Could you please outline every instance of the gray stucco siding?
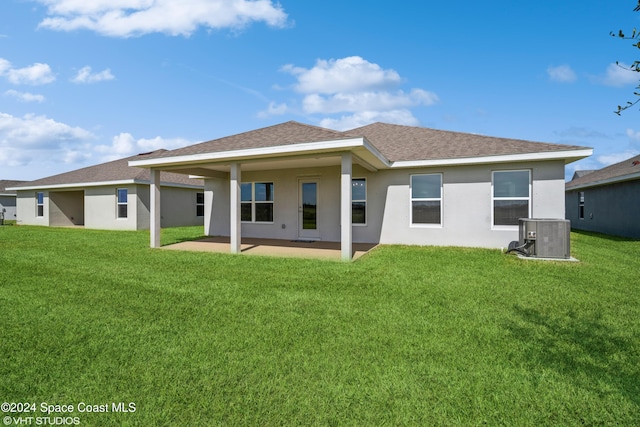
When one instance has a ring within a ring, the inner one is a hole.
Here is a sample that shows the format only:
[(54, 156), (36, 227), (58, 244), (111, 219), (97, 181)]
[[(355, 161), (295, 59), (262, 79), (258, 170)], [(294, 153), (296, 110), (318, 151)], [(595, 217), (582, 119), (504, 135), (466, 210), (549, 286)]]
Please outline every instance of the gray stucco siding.
[[(353, 178), (365, 178), (367, 183), (367, 225), (353, 225), (353, 242), (395, 244), (460, 246), (502, 248), (518, 238), (517, 226), (507, 227), (492, 227), (492, 172), (496, 170), (531, 170), (531, 217), (564, 218), (564, 161), (545, 161), (544, 162), (442, 167), (369, 171), (355, 164), (353, 170)], [(242, 223), (242, 236), (293, 240), (299, 238), (298, 198), (300, 179), (315, 179), (318, 183), (318, 227), (320, 240), (340, 241), (340, 166), (308, 169), (291, 169), (272, 171), (242, 172), (242, 182), (274, 182), (274, 223)], [(414, 174), (434, 174), (442, 174), (442, 220), (440, 225), (411, 225), (410, 177)], [(206, 206), (205, 234), (229, 236), (229, 180), (218, 178), (205, 180)]]
[(11, 195), (7, 196), (0, 195), (0, 212), (4, 211), (4, 220), (16, 220), (17, 210), (16, 212), (17, 199), (15, 195)]
[[(19, 224), (29, 225), (62, 226), (84, 225), (85, 228), (94, 229), (125, 230), (134, 230), (149, 229), (149, 185), (126, 184), (117, 186), (111, 185), (59, 190), (43, 190), (44, 198), (44, 215), (37, 218), (36, 195), (37, 191), (30, 190), (18, 191), (17, 206)], [(162, 207), (162, 227), (203, 225), (203, 217), (196, 216), (196, 194), (205, 190), (175, 187), (162, 187), (161, 203)], [(117, 189), (127, 189), (127, 218), (118, 218), (117, 197)]]
[[(567, 219), (571, 220), (571, 226), (575, 229), (633, 238), (640, 238), (640, 180), (616, 183), (600, 186), (567, 191), (565, 196)], [(580, 191), (584, 192), (584, 219), (579, 219), (579, 195)]]
[(17, 215), (17, 223), (27, 225), (36, 225), (49, 226), (49, 193), (46, 189), (42, 191), (44, 200), (43, 209), (44, 215), (40, 217), (37, 216), (37, 210), (36, 195), (37, 191), (29, 190), (17, 191), (16, 207)]

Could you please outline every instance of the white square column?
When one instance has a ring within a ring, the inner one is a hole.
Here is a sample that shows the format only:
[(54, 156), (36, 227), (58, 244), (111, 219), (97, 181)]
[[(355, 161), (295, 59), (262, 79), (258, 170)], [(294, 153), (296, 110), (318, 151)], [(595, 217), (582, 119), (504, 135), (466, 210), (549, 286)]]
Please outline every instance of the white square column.
[(341, 259), (344, 261), (351, 261), (352, 257), (352, 153), (342, 153), (341, 164), (341, 184), (340, 201), (341, 247)]
[(150, 248), (160, 248), (161, 219), (161, 204), (160, 199), (161, 195), (160, 184), (160, 171), (152, 168), (150, 170)]
[(237, 254), (241, 253), (241, 167), (240, 163), (231, 163), (230, 180), (230, 239), (231, 253)]

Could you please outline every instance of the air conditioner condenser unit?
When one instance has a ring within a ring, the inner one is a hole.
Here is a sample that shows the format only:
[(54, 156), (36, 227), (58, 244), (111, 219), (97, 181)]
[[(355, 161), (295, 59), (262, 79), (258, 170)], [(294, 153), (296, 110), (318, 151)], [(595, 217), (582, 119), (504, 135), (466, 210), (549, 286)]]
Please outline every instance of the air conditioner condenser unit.
[(521, 218), (519, 221), (519, 241), (510, 243), (508, 252), (514, 251), (526, 256), (535, 258), (570, 259), (570, 221), (565, 219), (553, 219)]

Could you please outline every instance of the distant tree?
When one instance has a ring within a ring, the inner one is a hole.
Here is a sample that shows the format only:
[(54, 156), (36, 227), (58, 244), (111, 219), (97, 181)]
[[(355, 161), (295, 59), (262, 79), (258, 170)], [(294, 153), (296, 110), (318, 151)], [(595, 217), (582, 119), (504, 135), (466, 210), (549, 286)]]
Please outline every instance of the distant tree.
[[(640, 31), (634, 28), (631, 35), (627, 35), (620, 29), (617, 34), (612, 32), (610, 33), (612, 37), (617, 37), (628, 40), (634, 40), (633, 46), (640, 49)], [(618, 110), (614, 111), (617, 115), (621, 115), (621, 112), (631, 107), (640, 102), (640, 83), (634, 92), (634, 96), (639, 97), (634, 101), (627, 101), (625, 105), (623, 106), (618, 105), (617, 109)], [(631, 71), (638, 72), (640, 73), (640, 60), (636, 60), (629, 66), (624, 66), (619, 64), (619, 61), (616, 61), (616, 64)], [(637, 0), (637, 4), (633, 11), (637, 12), (640, 11), (640, 0)]]

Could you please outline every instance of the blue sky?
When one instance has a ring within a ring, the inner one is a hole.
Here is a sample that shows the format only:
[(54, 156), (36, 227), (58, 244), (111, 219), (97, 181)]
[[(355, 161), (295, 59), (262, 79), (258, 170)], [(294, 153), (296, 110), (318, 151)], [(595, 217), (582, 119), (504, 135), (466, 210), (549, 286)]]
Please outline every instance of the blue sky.
[(280, 0), (0, 0), (0, 179), (35, 179), (159, 148), (170, 149), (291, 120), (343, 130), (378, 121), (528, 140), (594, 147), (594, 156), (566, 167), (568, 177), (577, 169), (597, 169), (640, 153), (640, 106), (627, 111), (620, 117), (613, 113), (617, 106), (630, 99), (640, 76), (615, 66), (616, 61), (629, 64), (640, 57), (631, 42), (608, 36), (610, 31), (631, 30), (639, 25), (640, 13), (633, 12), (636, 0), (604, 1), (600, 0), (516, 2), (503, 0), (446, 2), (390, 1), (361, 2)]

